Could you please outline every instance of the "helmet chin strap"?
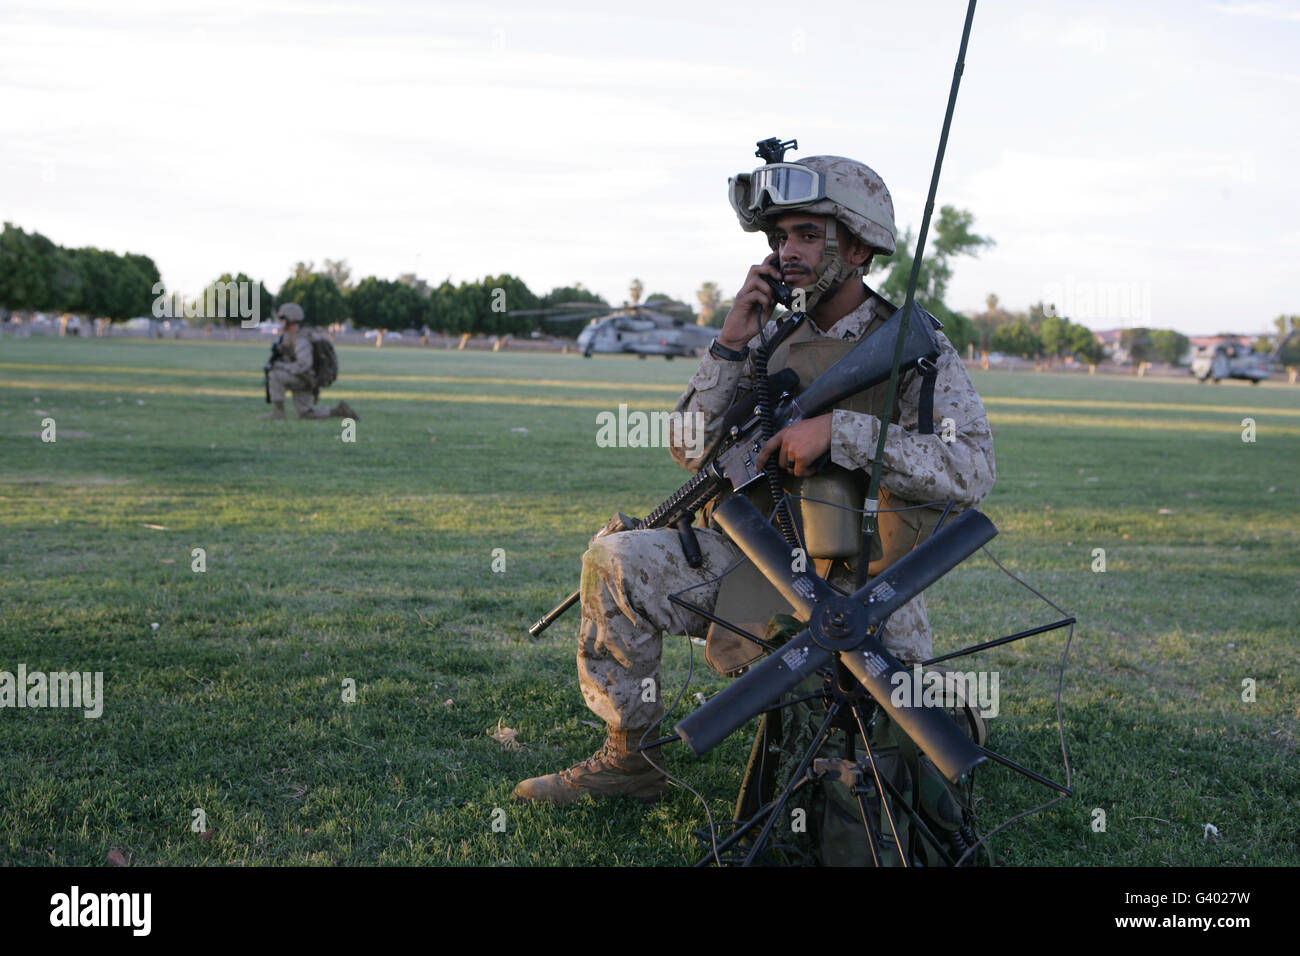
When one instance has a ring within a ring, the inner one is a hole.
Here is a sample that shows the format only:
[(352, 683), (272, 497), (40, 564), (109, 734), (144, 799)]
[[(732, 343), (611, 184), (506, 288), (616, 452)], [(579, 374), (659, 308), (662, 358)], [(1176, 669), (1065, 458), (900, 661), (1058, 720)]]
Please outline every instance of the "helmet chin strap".
[(822, 257), (815, 270), (818, 277), (816, 282), (805, 292), (804, 310), (810, 313), (819, 301), (833, 294), (847, 279), (864, 274), (862, 268), (849, 265), (841, 256), (837, 235), (837, 221), (832, 217), (827, 217), (826, 241)]

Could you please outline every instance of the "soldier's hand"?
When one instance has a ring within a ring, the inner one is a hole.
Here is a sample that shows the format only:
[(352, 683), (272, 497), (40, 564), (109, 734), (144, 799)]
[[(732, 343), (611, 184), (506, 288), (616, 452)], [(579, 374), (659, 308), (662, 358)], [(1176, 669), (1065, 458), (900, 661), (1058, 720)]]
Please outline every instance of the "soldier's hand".
[(749, 269), (745, 282), (735, 297), (733, 305), (726, 317), (717, 339), (722, 346), (736, 350), (743, 349), (752, 338), (757, 335), (762, 324), (771, 313), (775, 304), (775, 297), (771, 288), (760, 276), (767, 275), (778, 281), (782, 280), (778, 254), (774, 252), (759, 263)]
[(770, 455), (775, 455), (780, 467), (798, 477), (807, 477), (816, 473), (818, 461), (830, 451), (832, 415), (830, 413), (790, 425), (775, 434), (761, 449), (757, 462), (758, 469), (762, 469)]

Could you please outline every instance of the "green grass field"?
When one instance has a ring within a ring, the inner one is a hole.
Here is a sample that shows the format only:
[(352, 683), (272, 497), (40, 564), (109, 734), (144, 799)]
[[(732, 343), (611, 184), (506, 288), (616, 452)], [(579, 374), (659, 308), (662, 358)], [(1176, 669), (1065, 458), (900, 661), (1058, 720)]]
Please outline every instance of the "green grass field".
[[(0, 339), (0, 669), (103, 671), (105, 704), (99, 720), (66, 710), (0, 709), (0, 864), (100, 865), (116, 849), (133, 864), (687, 864), (697, 855), (690, 831), (706, 823), (701, 804), (681, 789), (650, 810), (622, 801), (560, 809), (510, 804), (514, 782), (585, 758), (602, 739), (578, 692), (574, 664), (576, 611), (534, 643), (525, 628), (575, 586), (584, 542), (617, 509), (641, 515), (685, 479), (663, 449), (598, 449), (595, 414), (609, 408), (670, 408), (695, 363), (344, 347), (340, 383), (326, 395), (358, 408), (355, 442), (343, 442), (339, 420), (261, 422), (264, 346), (218, 343)], [(989, 550), (1078, 619), (1062, 704), (1076, 795), (994, 838), (999, 859), (1012, 865), (1300, 865), (1300, 680), (1296, 642), (1300, 572), (1300, 388), (1035, 374), (975, 373), (995, 430), (999, 482), (983, 508), (1001, 530)], [(1066, 633), (1058, 630), (975, 658), (1001, 675), (1001, 713), (992, 723), (991, 746), (1055, 779), (1065, 779), (1055, 728), (1056, 669)], [(977, 554), (927, 594), (939, 651), (1054, 619), (1055, 613)], [(708, 797), (715, 816), (729, 819), (749, 741), (738, 735), (703, 760), (675, 751), (672, 769)], [(1005, 770), (979, 771), (983, 830), (1051, 796)], [(663, 685), (674, 695), (686, 677), (692, 644), (668, 638)], [(725, 687), (696, 651), (687, 699)], [(517, 753), (488, 735), (501, 723), (518, 731)], [(43, 419), (55, 419), (57, 441), (42, 441)], [(206, 572), (191, 570), (194, 548), (205, 549)], [(492, 572), (494, 549), (505, 549), (505, 572)], [(1095, 548), (1105, 549), (1106, 572), (1093, 572)], [(357, 702), (343, 702), (346, 679), (356, 681)], [(1243, 701), (1243, 680), (1254, 680), (1255, 700)], [(211, 833), (193, 832), (197, 808)], [(1241, 440), (1249, 416), (1257, 440)]]

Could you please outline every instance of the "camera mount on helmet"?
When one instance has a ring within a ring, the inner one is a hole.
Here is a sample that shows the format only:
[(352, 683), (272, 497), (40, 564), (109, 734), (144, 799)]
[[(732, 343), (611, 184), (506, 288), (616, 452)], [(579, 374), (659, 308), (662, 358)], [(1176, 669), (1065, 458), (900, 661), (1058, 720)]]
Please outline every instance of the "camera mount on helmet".
[(798, 144), (796, 138), (783, 142), (777, 137), (772, 137), (765, 140), (757, 142), (757, 150), (755, 155), (764, 160), (768, 164), (774, 164), (783, 162), (785, 152), (789, 149), (798, 149)]

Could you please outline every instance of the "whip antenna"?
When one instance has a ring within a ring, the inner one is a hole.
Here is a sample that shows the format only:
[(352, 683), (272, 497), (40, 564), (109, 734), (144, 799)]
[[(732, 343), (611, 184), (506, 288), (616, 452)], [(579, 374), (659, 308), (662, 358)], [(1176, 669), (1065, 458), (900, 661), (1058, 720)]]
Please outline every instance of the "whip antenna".
[(866, 582), (871, 540), (876, 533), (880, 481), (887, 435), (895, 404), (903, 345), (912, 315), (921, 262), (933, 210), (938, 183), (961, 77), (977, 0), (969, 0), (968, 8), (927, 200), (915, 250), (903, 311), (901, 329), (896, 343), (887, 396), (871, 472), (862, 529), (862, 548), (857, 579), (858, 588)]

